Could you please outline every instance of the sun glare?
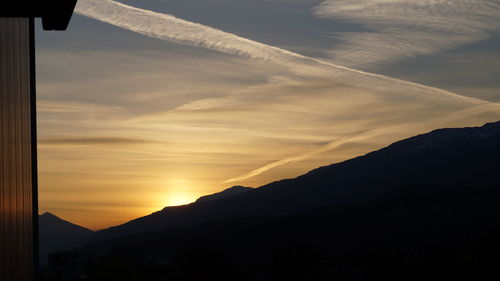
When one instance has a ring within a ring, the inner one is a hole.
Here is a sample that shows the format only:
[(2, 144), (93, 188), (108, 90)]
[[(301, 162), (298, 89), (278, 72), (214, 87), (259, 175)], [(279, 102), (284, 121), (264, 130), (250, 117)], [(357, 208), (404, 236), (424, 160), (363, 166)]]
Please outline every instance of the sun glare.
[(166, 195), (165, 206), (176, 206), (188, 204), (194, 202), (195, 200), (191, 194), (183, 193), (170, 193)]
[(171, 178), (167, 180), (166, 185), (168, 188), (166, 192), (164, 193), (162, 203), (163, 207), (170, 206), (176, 206), (188, 204), (196, 200), (196, 194), (193, 194), (192, 182), (188, 180), (181, 178)]

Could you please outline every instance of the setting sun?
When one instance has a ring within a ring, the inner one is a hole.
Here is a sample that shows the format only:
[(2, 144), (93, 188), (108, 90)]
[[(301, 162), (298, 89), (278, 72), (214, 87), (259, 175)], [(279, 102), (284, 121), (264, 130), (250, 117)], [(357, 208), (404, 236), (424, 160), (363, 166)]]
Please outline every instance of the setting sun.
[(175, 177), (166, 179), (165, 186), (166, 193), (162, 195), (159, 199), (160, 208), (171, 206), (176, 206), (188, 204), (195, 201), (199, 197), (196, 192), (197, 188), (195, 188), (193, 182), (189, 180), (182, 178)]
[(165, 196), (164, 206), (174, 206), (185, 205), (194, 202), (196, 199), (193, 195), (185, 193), (170, 193)]

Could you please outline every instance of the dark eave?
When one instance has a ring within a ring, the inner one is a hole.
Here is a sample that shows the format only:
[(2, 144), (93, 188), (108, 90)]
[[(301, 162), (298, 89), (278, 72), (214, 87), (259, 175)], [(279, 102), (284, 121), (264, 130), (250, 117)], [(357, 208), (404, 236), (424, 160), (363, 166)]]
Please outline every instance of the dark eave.
[(29, 17), (33, 18), (38, 17), (42, 19), (43, 30), (66, 30), (74, 10), (77, 0), (12, 0), (14, 1), (3, 0), (0, 4), (0, 17)]

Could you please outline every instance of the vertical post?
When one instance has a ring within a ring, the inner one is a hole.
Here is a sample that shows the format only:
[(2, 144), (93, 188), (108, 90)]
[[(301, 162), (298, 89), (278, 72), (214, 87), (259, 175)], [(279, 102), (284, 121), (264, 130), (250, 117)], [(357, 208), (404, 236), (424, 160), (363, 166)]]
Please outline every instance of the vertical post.
[(35, 245), (37, 212), (36, 208), (36, 172), (33, 160), (37, 160), (35, 146), (37, 136), (32, 134), (36, 130), (33, 116), (36, 112), (32, 102), (34, 93), (33, 30), (33, 21), (28, 17), (22, 17), (10, 18), (0, 18), (0, 281), (32, 281), (34, 277), (35, 259)]
[(38, 278), (38, 205), (37, 151), (36, 108), (36, 80), (34, 22), (34, 17), (41, 17), (44, 30), (66, 30), (75, 7), (77, 0), (29, 1), (0, 1), (0, 281), (32, 281)]

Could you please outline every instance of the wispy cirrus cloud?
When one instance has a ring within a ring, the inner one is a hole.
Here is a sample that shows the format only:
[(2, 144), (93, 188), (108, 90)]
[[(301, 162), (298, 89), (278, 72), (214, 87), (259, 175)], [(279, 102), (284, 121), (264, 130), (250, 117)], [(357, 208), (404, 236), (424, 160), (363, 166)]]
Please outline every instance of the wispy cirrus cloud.
[(98, 105), (85, 103), (66, 102), (56, 101), (46, 101), (42, 100), (37, 102), (37, 108), (38, 112), (49, 113), (54, 113), (52, 112), (61, 113), (77, 113), (102, 110), (101, 111), (113, 112), (122, 111), (123, 109), (119, 107), (115, 106)]
[(79, 137), (75, 138), (43, 138), (38, 141), (39, 144), (48, 145), (119, 145), (142, 144), (155, 142), (150, 140), (129, 138), (117, 137)]
[[(204, 25), (187, 21), (173, 16), (133, 7), (111, 0), (81, 0), (76, 9), (77, 13), (148, 36), (180, 44), (198, 47), (269, 62), (286, 68), (292, 76), (303, 78), (322, 79), (326, 78), (343, 84), (401, 96), (412, 96), (413, 98), (458, 104), (462, 106), (479, 105), (478, 109), (487, 112), (498, 111), (500, 105), (478, 99), (466, 97), (444, 90), (386, 76), (362, 71), (296, 53), (273, 46), (267, 45)], [(438, 0), (432, 1), (414, 1), (390, 0), (360, 1), (325, 1), (313, 10), (316, 15), (325, 17), (334, 16), (355, 22), (371, 24), (377, 32), (353, 34), (344, 34), (343, 40), (359, 43), (346, 44), (337, 50), (345, 58), (362, 61), (368, 64), (411, 55), (430, 53), (482, 38), (486, 36), (486, 31), (492, 29), (496, 20), (494, 16), (498, 7), (497, 0), (490, 5), (484, 2), (477, 4), (467, 0), (453, 1)], [(351, 142), (364, 140), (389, 133), (392, 129), (401, 130), (401, 124), (395, 127), (374, 129), (344, 138), (339, 138), (317, 149), (268, 164), (225, 182), (241, 181), (288, 163), (301, 161)], [(202, 110), (233, 107), (241, 103), (242, 97), (238, 95), (203, 99), (177, 107), (176, 110)], [(459, 9), (464, 9), (470, 4), (475, 10), (465, 18), (455, 22), (455, 17), (462, 15)], [(442, 18), (442, 10), (449, 6), (453, 15)], [(419, 13), (427, 15), (415, 20), (405, 19), (411, 15), (419, 17)], [(406, 35), (402, 30), (413, 26), (416, 29)], [(359, 15), (362, 11), (367, 10), (367, 16)], [(386, 25), (401, 25), (387, 29)], [(485, 20), (476, 18), (480, 16), (486, 16)], [(354, 54), (361, 49), (364, 53)], [(445, 37), (436, 35), (445, 33)], [(355, 39), (360, 34), (362, 39)]]
[(334, 33), (330, 36), (341, 39), (342, 44), (329, 52), (332, 61), (339, 64), (352, 67), (368, 67), (382, 63), (398, 60), (402, 58), (430, 54), (481, 40), (488, 37), (493, 31), (500, 29), (500, 1), (496, 0), (336, 0), (326, 0), (312, 10), (316, 16), (324, 18), (334, 18), (365, 26), (367, 31), (359, 32)]
[(321, 60), (305, 56), (273, 46), (267, 45), (204, 25), (187, 21), (173, 16), (133, 7), (111, 0), (80, 0), (76, 8), (76, 12), (83, 15), (151, 37), (185, 45), (201, 47), (229, 54), (248, 57), (271, 62), (286, 67), (293, 75), (310, 78), (329, 78), (347, 85), (362, 87), (382, 91), (387, 91), (399, 94), (415, 95), (437, 100), (453, 101), (469, 104), (482, 104), (486, 101), (473, 98), (466, 97), (440, 89), (376, 74), (345, 67)]

